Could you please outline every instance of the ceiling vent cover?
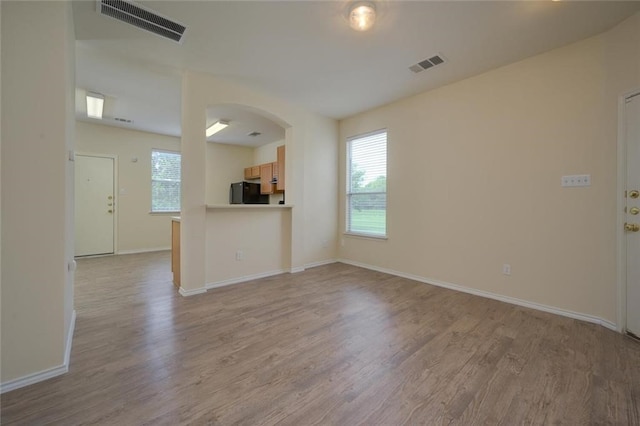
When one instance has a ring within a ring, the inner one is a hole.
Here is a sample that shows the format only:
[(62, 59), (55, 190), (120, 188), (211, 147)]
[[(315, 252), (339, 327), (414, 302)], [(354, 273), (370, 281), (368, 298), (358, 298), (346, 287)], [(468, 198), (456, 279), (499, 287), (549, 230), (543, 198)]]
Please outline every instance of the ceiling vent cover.
[(132, 2), (121, 0), (97, 0), (97, 10), (99, 14), (109, 16), (144, 30), (172, 40), (181, 44), (186, 27), (179, 23), (172, 21), (138, 5)]
[(439, 55), (436, 55), (431, 57), (409, 67), (410, 70), (415, 73), (418, 73), (443, 63), (445, 62), (443, 58)]
[(261, 135), (261, 133), (257, 131), (253, 131), (253, 132), (247, 134), (247, 136), (254, 137)]

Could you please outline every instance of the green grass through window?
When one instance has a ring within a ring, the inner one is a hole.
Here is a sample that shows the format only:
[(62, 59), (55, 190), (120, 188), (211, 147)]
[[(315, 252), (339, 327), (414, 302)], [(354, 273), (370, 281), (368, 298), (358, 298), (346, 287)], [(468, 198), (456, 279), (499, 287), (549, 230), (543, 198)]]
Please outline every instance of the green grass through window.
[(351, 209), (351, 232), (373, 234), (382, 236), (386, 235), (386, 210), (361, 209), (359, 212), (357, 209)]

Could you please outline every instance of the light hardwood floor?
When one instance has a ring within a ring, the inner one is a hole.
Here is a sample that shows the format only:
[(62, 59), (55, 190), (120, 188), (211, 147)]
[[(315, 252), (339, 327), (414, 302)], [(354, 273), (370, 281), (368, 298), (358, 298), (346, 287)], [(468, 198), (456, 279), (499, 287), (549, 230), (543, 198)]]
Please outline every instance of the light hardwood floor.
[(99, 424), (132, 425), (144, 424), (295, 425), (503, 424), (640, 425), (640, 344), (602, 327), (341, 264), (322, 266), (297, 274), (287, 274), (213, 290), (187, 299), (178, 295), (171, 281), (169, 252), (79, 260), (75, 293), (77, 321), (69, 374), (2, 395), (1, 424)]

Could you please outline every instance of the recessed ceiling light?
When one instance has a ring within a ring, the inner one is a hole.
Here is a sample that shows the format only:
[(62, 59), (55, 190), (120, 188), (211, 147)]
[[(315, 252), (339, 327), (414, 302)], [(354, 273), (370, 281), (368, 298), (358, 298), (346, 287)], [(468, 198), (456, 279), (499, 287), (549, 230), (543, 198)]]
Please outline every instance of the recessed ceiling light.
[(350, 27), (357, 31), (365, 31), (371, 28), (375, 22), (376, 14), (376, 10), (374, 4), (370, 2), (356, 2), (351, 6), (349, 14)]
[(100, 94), (92, 92), (87, 92), (86, 96), (87, 110), (87, 116), (91, 118), (102, 119), (103, 115), (104, 96)]
[(206, 129), (206, 137), (209, 137), (222, 130), (228, 126), (229, 122), (226, 120), (220, 120), (215, 123)]

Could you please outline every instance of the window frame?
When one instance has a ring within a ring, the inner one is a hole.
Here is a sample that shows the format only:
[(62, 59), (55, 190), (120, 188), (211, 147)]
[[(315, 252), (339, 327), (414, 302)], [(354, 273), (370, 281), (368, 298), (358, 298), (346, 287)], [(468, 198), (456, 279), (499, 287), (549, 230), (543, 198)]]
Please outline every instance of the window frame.
[[(387, 203), (388, 185), (385, 181), (385, 188), (384, 192), (379, 191), (375, 192), (353, 192), (351, 187), (352, 185), (352, 163), (351, 159), (352, 153), (352, 141), (385, 133), (385, 177), (387, 176), (388, 164), (388, 135), (389, 133), (387, 128), (383, 128), (377, 130), (348, 137), (346, 140), (346, 173), (345, 206), (345, 220), (344, 224), (345, 228), (344, 235), (353, 236), (381, 240), (388, 240), (388, 214)], [(354, 194), (381, 195), (385, 195), (385, 223), (384, 234), (370, 232), (354, 231), (350, 229), (351, 207), (351, 199)]]
[[(182, 177), (181, 173), (182, 167), (182, 156), (181, 151), (175, 151), (167, 149), (153, 148), (151, 149), (150, 162), (150, 209), (149, 214), (155, 215), (170, 214), (176, 214), (181, 212), (181, 206), (182, 186), (181, 188)], [(154, 202), (153, 187), (154, 181), (161, 181), (153, 178), (154, 173), (153, 164), (153, 156), (155, 152), (161, 153), (178, 155), (180, 158), (180, 179), (178, 182), (180, 183), (179, 204), (179, 210), (154, 210)]]

